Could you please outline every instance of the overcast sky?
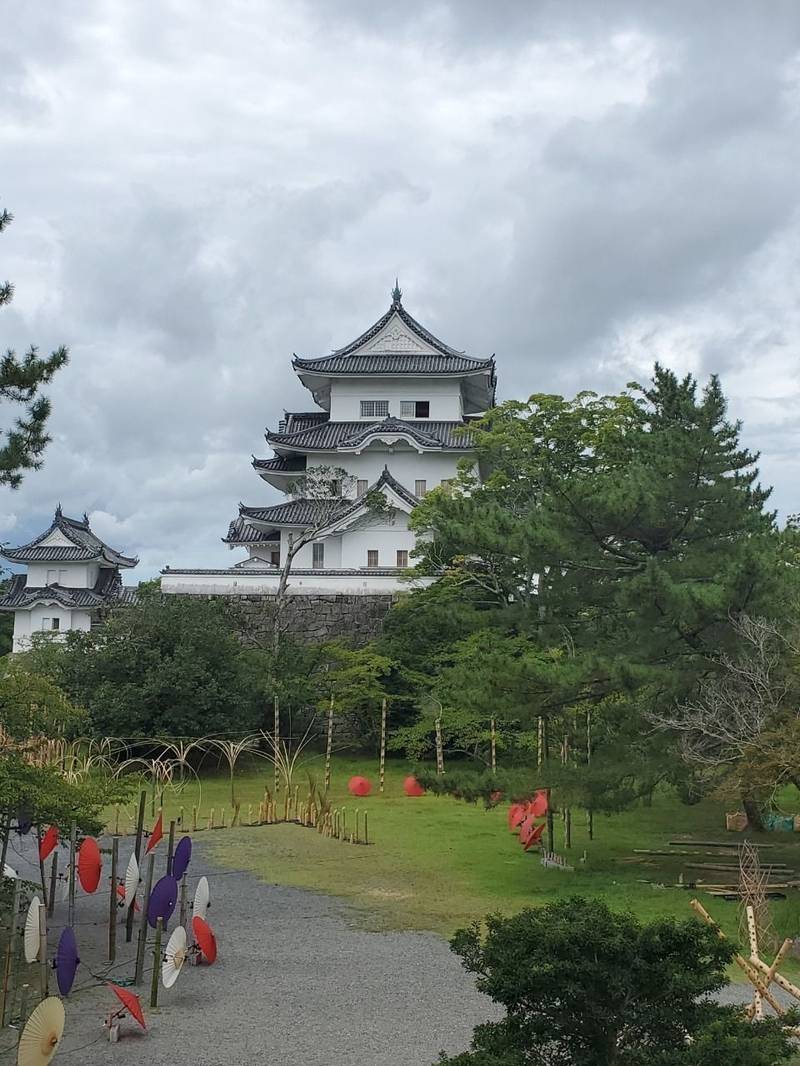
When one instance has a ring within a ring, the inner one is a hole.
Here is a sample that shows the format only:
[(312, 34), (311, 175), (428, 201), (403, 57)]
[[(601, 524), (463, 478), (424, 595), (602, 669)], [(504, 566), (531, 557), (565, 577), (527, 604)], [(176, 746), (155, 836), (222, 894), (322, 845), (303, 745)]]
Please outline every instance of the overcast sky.
[(291, 372), (291, 352), (312, 357), (346, 343), (384, 312), (397, 274), (408, 310), (447, 342), (477, 357), (496, 353), (502, 399), (539, 391), (618, 390), (660, 360), (681, 372), (718, 373), (782, 514), (800, 509), (800, 5), (795, 0), (644, 3), (369, 0), (60, 0), (55, 4), (0, 0), (0, 205), (14, 212), (15, 222), (0, 238), (0, 277), (16, 283), (15, 302), (0, 313), (0, 348), (68, 344), (72, 361), (51, 386), (53, 439), (43, 467), (14, 492), (0, 490), (0, 539), (19, 544), (45, 528), (59, 499), (68, 513), (88, 511), (98, 533), (142, 561), (130, 579), (151, 576), (163, 566), (227, 566), (241, 558), (219, 543), (240, 501), (262, 505), (278, 496), (250, 469), (250, 456), (269, 454), (262, 436), (284, 410), (314, 406)]

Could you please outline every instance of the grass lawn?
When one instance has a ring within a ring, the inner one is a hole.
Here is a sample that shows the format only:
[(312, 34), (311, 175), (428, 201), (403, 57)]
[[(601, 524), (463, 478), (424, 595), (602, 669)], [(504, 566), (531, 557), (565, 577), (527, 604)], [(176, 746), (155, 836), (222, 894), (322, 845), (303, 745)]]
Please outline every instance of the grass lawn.
[[(358, 908), (367, 927), (432, 930), (445, 934), (492, 911), (507, 913), (572, 893), (603, 898), (615, 908), (628, 908), (645, 920), (661, 915), (690, 916), (689, 901), (695, 893), (728, 933), (736, 936), (738, 921), (736, 904), (673, 886), (680, 875), (712, 881), (727, 880), (728, 874), (685, 870), (683, 863), (734, 862), (713, 855), (656, 857), (633, 855), (634, 849), (669, 850), (668, 841), (690, 835), (699, 840), (739, 840), (738, 834), (725, 834), (723, 809), (710, 801), (687, 808), (667, 792), (656, 797), (651, 807), (640, 807), (616, 816), (595, 816), (594, 840), (589, 842), (584, 812), (573, 812), (572, 851), (563, 850), (563, 825), (556, 819), (556, 847), (575, 867), (574, 872), (542, 868), (537, 852), (524, 853), (506, 825), (506, 804), (490, 811), (448, 798), (407, 798), (401, 786), (408, 767), (398, 762), (388, 763), (385, 794), (377, 794), (377, 766), (365, 759), (336, 758), (332, 783), (333, 804), (346, 806), (350, 824), (356, 807), (369, 813), (370, 847), (354, 846), (321, 837), (316, 831), (291, 824), (203, 832), (219, 862), (230, 867), (249, 870), (266, 881), (318, 890), (344, 898)], [(230, 782), (223, 774), (203, 776), (198, 825), (205, 825), (212, 806), (219, 821), (224, 806), (231, 821)], [(245, 818), (249, 802), (257, 809), (265, 785), (272, 786), (272, 769), (266, 763), (236, 775), (235, 790)], [(791, 890), (786, 900), (773, 903), (773, 920), (779, 937), (800, 935), (800, 894)], [(776, 845), (763, 853), (800, 871), (800, 835), (765, 833), (763, 842)], [(179, 794), (165, 794), (165, 824), (183, 804), (188, 825), (193, 804), (199, 803), (196, 782)], [(347, 794), (347, 780), (355, 772), (371, 778), (375, 792), (360, 800)], [(302, 769), (296, 778), (302, 796), (307, 780)], [(321, 781), (321, 760), (307, 766)]]

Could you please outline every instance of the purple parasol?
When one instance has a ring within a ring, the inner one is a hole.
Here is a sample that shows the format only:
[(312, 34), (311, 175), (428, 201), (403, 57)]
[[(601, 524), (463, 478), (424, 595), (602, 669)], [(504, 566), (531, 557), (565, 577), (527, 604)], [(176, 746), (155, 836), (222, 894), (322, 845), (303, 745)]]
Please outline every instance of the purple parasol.
[(191, 858), (192, 850), (192, 842), (190, 837), (184, 836), (179, 842), (175, 850), (172, 865), (172, 875), (178, 882), (182, 878), (188, 867)]
[(59, 990), (63, 996), (68, 995), (73, 983), (78, 965), (80, 961), (78, 954), (77, 943), (73, 929), (68, 926), (63, 930), (59, 940), (55, 958), (55, 968)]
[(148, 902), (147, 919), (150, 926), (156, 929), (158, 917), (162, 918), (165, 927), (174, 910), (178, 899), (178, 883), (172, 875), (167, 874), (159, 880), (153, 889)]

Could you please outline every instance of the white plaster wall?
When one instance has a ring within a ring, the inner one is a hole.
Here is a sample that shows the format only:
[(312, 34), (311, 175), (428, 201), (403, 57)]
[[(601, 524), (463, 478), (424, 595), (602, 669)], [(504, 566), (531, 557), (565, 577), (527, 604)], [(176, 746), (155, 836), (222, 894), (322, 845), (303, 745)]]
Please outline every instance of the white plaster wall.
[(88, 588), (93, 586), (96, 580), (98, 566), (84, 563), (49, 562), (51, 563), (33, 563), (28, 566), (26, 585), (30, 587), (42, 587), (48, 584), (47, 577), (48, 571), (65, 572), (65, 577), (58, 577), (58, 583), (71, 588)]
[(360, 400), (389, 400), (389, 415), (400, 418), (400, 400), (430, 401), (430, 420), (460, 421), (462, 417), (462, 405), (460, 379), (455, 378), (437, 379), (426, 377), (402, 379), (392, 378), (367, 378), (352, 380), (332, 380), (331, 385), (330, 412), (331, 421), (352, 421), (361, 419)]
[[(13, 643), (13, 651), (21, 651), (30, 646), (30, 639), (33, 634), (47, 632), (54, 640), (63, 639), (64, 634), (72, 630), (90, 631), (91, 625), (91, 613), (87, 611), (67, 609), (55, 604), (38, 604), (29, 610), (15, 611)], [(58, 617), (60, 621), (60, 629), (56, 631), (42, 629), (42, 622), (45, 617), (49, 618)]]
[[(278, 574), (255, 574), (244, 571), (206, 572), (183, 574), (176, 571), (161, 576), (161, 589), (166, 594), (201, 595), (215, 595), (274, 594), (279, 580)], [(399, 571), (397, 575), (364, 575), (360, 574), (341, 576), (322, 574), (310, 576), (291, 576), (288, 588), (289, 593), (295, 595), (309, 595), (317, 593), (357, 595), (384, 594), (432, 584), (433, 578), (422, 578), (413, 583), (401, 580)]]
[(22, 651), (29, 645), (29, 641), (31, 630), (31, 620), (29, 611), (14, 611), (13, 651)]
[[(344, 468), (353, 479), (365, 479), (372, 485), (387, 466), (394, 477), (413, 494), (416, 479), (425, 479), (429, 490), (441, 484), (442, 480), (454, 478), (463, 453), (440, 453), (411, 451), (404, 445), (397, 445), (393, 452), (384, 445), (371, 447), (358, 455), (347, 453), (311, 453), (308, 457), (308, 466), (330, 466)], [(355, 495), (357, 485), (351, 488), (351, 494)]]

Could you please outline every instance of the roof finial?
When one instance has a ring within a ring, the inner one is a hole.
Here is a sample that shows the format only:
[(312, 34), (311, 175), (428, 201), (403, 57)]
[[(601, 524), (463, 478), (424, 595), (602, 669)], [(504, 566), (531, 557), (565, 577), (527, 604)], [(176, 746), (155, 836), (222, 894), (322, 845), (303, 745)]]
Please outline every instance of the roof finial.
[(402, 296), (402, 291), (399, 286), (398, 279), (396, 276), (395, 285), (391, 293), (392, 301), (392, 308), (400, 308)]
[(59, 502), (56, 509), (55, 514), (55, 516), (57, 519), (62, 517), (62, 507), (60, 502)]
[(89, 520), (88, 513), (84, 512), (83, 517), (83, 521), (88, 527), (89, 523)]

